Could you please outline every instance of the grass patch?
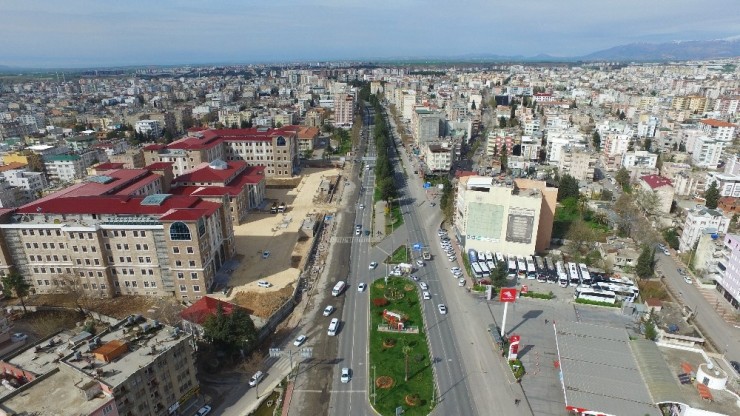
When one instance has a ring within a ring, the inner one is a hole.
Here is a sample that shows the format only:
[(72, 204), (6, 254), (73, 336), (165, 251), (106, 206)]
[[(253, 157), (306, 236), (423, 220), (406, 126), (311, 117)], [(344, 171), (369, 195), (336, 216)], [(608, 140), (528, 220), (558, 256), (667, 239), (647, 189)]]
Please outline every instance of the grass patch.
[(486, 286), (484, 285), (479, 284), (475, 284), (472, 288), (471, 290), (475, 292), (483, 292), (486, 290)]
[(467, 253), (461, 253), (461, 256), (463, 260), (463, 264), (465, 268), (466, 272), (468, 276), (474, 276), (472, 272), (472, 270), (469, 259)]
[(583, 299), (576, 299), (575, 302), (580, 304), (584, 304), (597, 306), (614, 307), (621, 307), (621, 302), (616, 302), (615, 304), (611, 304), (606, 302), (602, 302)]
[[(430, 356), (424, 331), (419, 296), (415, 286), (413, 290), (408, 291), (404, 290), (409, 281), (402, 278), (389, 278), (387, 286), (383, 279), (376, 280), (370, 287), (370, 298), (383, 298), (389, 290), (404, 294), (400, 299), (392, 300), (385, 306), (370, 306), (371, 322), (369, 353), (370, 362), (369, 373), (371, 377), (390, 377), (394, 380), (392, 387), (388, 389), (376, 388), (375, 410), (382, 415), (395, 415), (395, 407), (402, 406), (406, 415), (425, 415), (429, 413), (434, 387)], [(382, 316), (384, 309), (398, 313), (406, 317), (405, 325), (419, 327), (419, 334), (410, 333), (400, 334), (377, 331), (378, 325), (385, 323)], [(408, 347), (408, 381), (405, 381), (405, 360), (404, 347)], [(409, 406), (406, 401), (407, 396), (414, 397), (415, 406)], [(370, 382), (375, 384), (375, 378)]]
[(669, 296), (662, 282), (656, 280), (654, 281), (639, 280), (637, 284), (640, 290), (640, 297), (644, 300), (652, 298), (663, 300), (669, 300)]
[(403, 224), (403, 217), (401, 207), (396, 204), (392, 206), (390, 212), (386, 216), (386, 231), (385, 229), (386, 235), (391, 233)]
[(408, 247), (405, 245), (401, 245), (392, 252), (391, 256), (387, 257), (385, 261), (386, 264), (392, 264), (407, 263), (411, 257)]
[(522, 363), (519, 359), (513, 359), (515, 360), (510, 360), (509, 363), (511, 369), (516, 379), (521, 379), (525, 373), (525, 369)]
[[(555, 238), (565, 238), (573, 222), (581, 218), (581, 214), (579, 210), (578, 201), (574, 198), (565, 198), (556, 208), (553, 224), (553, 229), (552, 236)], [(585, 223), (597, 233), (597, 241), (605, 241), (606, 234), (611, 231), (607, 225), (597, 222), (597, 216), (592, 210), (585, 210), (583, 213), (583, 219)]]
[(528, 293), (521, 293), (520, 296), (522, 297), (526, 297), (533, 298), (550, 300), (555, 298), (555, 296), (551, 290), (549, 293), (542, 293), (530, 291), (526, 292)]
[(250, 413), (250, 416), (271, 416), (273, 415), (277, 405), (277, 401), (279, 397), (279, 392), (273, 392), (267, 397), (253, 413)]

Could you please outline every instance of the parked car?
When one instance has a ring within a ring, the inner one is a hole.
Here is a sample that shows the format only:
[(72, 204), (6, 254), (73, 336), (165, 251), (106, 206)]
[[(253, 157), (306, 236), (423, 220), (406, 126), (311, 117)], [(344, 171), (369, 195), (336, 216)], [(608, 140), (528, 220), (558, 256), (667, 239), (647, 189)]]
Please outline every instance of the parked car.
[(464, 278), (460, 278), (459, 280), (458, 278), (458, 286), (462, 287), (465, 286), (465, 280)]
[(418, 282), (419, 280), (418, 276), (414, 275), (412, 275), (409, 277), (413, 280)]
[(424, 290), (428, 290), (428, 285), (424, 282), (420, 282), (419, 284), (421, 289)]
[(420, 267), (424, 267), (425, 264), (423, 260), (417, 260), (416, 263), (417, 266)]
[(692, 284), (692, 279), (688, 276), (684, 276), (684, 281), (688, 284)]
[(306, 335), (299, 335), (294, 341), (293, 345), (297, 347), (301, 346), (306, 340), (307, 339)]
[(264, 280), (259, 280), (257, 283), (258, 287), (265, 288), (269, 288), (273, 285), (272, 284)]
[(423, 299), (426, 300), (430, 300), (431, 298), (431, 296), (429, 292), (428, 291), (424, 291), (422, 294)]
[(204, 416), (208, 414), (209, 414), (212, 409), (210, 405), (206, 405), (201, 408), (200, 408), (196, 414), (196, 416)]
[(323, 312), (323, 316), (330, 316), (333, 312), (335, 309), (332, 305), (328, 305), (324, 308)]
[(262, 252), (262, 258), (265, 259), (269, 258), (270, 254), (270, 253), (271, 252), (266, 250)]
[(257, 371), (250, 379), (248, 384), (252, 387), (256, 386), (264, 377), (264, 373), (261, 371)]
[(740, 375), (740, 363), (739, 363), (736, 361), (730, 361), (730, 364), (736, 372)]
[(376, 268), (377, 268), (378, 264), (378, 263), (374, 261), (369, 264), (369, 269), (372, 270)]

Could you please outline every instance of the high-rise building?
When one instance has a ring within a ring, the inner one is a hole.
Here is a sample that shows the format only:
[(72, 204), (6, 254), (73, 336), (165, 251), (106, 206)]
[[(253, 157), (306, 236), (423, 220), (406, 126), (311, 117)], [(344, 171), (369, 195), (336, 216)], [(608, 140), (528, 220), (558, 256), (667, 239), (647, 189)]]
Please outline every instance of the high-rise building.
[(558, 164), (559, 170), (561, 174), (568, 174), (579, 181), (592, 181), (594, 177), (594, 173), (597, 160), (597, 156), (594, 152), (590, 152), (584, 149), (575, 149), (567, 148), (561, 152)]
[(724, 240), (724, 247), (717, 265), (715, 280), (717, 284), (717, 289), (723, 296), (736, 310), (740, 308), (740, 235), (732, 234), (727, 234)]
[(342, 128), (351, 128), (353, 124), (354, 108), (354, 96), (350, 94), (338, 94), (334, 96), (334, 126)]

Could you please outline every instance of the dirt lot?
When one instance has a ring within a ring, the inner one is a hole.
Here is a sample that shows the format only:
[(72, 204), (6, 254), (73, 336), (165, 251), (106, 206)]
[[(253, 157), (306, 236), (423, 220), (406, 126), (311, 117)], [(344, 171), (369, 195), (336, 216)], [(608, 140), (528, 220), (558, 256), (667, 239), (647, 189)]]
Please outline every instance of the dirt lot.
[(276, 291), (272, 291), (268, 293), (261, 293), (254, 291), (244, 291), (240, 292), (232, 299), (233, 303), (237, 304), (246, 308), (254, 315), (263, 318), (267, 318), (273, 313), (292, 295), (294, 288), (293, 283)]

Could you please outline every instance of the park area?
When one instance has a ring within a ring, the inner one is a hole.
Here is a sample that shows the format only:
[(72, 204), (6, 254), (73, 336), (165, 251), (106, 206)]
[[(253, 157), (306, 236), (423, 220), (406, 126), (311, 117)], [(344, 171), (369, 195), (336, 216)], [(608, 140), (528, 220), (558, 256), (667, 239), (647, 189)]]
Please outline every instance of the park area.
[(375, 392), (375, 397), (371, 399), (375, 410), (382, 415), (395, 415), (398, 407), (403, 407), (405, 415), (427, 415), (433, 406), (434, 392), (434, 383), (429, 351), (423, 324), (419, 293), (415, 284), (405, 278), (389, 278), (387, 282), (383, 279), (376, 280), (371, 286), (371, 304), (370, 363), (371, 387)]

